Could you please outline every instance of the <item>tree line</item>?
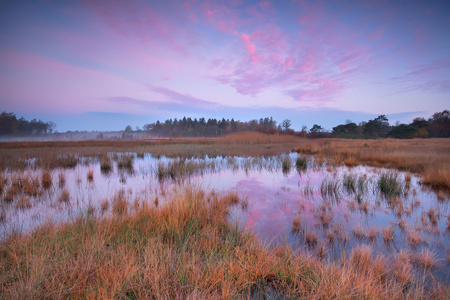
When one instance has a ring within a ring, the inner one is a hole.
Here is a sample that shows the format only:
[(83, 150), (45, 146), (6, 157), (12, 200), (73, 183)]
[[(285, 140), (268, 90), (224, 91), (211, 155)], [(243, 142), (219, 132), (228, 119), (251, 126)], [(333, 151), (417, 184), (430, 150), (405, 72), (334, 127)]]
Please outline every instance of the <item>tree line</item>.
[(448, 110), (443, 110), (445, 111), (434, 113), (430, 119), (420, 118), (416, 118), (409, 124), (398, 124), (391, 126), (388, 121), (387, 117), (385, 115), (381, 115), (374, 119), (358, 124), (349, 121), (344, 124), (342, 124), (332, 128), (332, 135), (336, 137), (349, 138), (359, 138), (363, 137), (372, 138), (382, 137), (403, 138), (413, 138), (442, 137), (450, 137), (450, 114)]
[[(450, 114), (448, 110), (433, 114), (431, 118), (427, 119), (423, 118), (416, 118), (409, 124), (400, 124), (390, 125), (388, 119), (385, 115), (380, 115), (373, 119), (357, 124), (350, 121), (333, 127), (331, 132), (323, 129), (321, 125), (315, 124), (308, 130), (304, 125), (300, 131), (291, 130), (291, 121), (288, 119), (283, 120), (280, 124), (271, 117), (262, 118), (244, 122), (232, 119), (213, 119), (198, 118), (169, 119), (162, 122), (158, 121), (144, 125), (143, 130), (152, 136), (161, 137), (214, 137), (236, 132), (245, 131), (254, 131), (271, 134), (287, 134), (313, 138), (335, 137), (342, 138), (381, 138), (385, 137), (400, 138), (409, 138), (446, 137), (450, 137)], [(128, 125), (124, 132), (132, 133), (132, 128)]]
[(18, 119), (14, 113), (1, 112), (0, 117), (0, 136), (10, 136), (33, 135), (39, 135), (52, 134), (55, 128), (56, 128), (56, 124), (52, 122), (42, 122), (44, 121), (34, 119), (30, 121), (27, 120), (22, 117)]
[[(320, 125), (315, 124), (309, 129), (304, 125), (300, 131), (291, 130), (291, 121), (286, 119), (279, 123), (271, 117), (256, 119), (245, 122), (233, 119), (197, 118), (184, 117), (180, 119), (168, 119), (163, 122), (158, 121), (144, 125), (142, 130), (138, 129), (133, 130), (130, 125), (126, 127), (122, 134), (122, 138), (131, 138), (136, 134), (152, 137), (216, 137), (231, 133), (246, 131), (253, 131), (271, 134), (286, 134), (314, 138), (334, 137), (343, 138), (382, 138), (386, 137), (401, 138), (450, 137), (450, 114), (448, 110), (433, 114), (430, 119), (416, 118), (409, 124), (400, 124), (390, 125), (388, 118), (383, 114), (373, 119), (357, 124), (348, 120), (343, 124), (333, 127), (331, 131), (326, 131)], [(52, 122), (45, 122), (34, 119), (30, 121), (23, 118), (17, 118), (14, 113), (2, 112), (0, 116), (0, 136), (46, 135), (54, 133), (56, 125)]]

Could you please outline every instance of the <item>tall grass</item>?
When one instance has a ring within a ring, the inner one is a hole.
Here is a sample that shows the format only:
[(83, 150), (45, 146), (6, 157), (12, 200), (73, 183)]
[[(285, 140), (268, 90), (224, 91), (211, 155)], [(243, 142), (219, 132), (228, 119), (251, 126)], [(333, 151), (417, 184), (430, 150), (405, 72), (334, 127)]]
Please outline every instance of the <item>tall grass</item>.
[(339, 192), (340, 188), (340, 183), (337, 178), (330, 179), (326, 178), (322, 181), (320, 189), (321, 191), (322, 197), (326, 198), (327, 197), (331, 197), (338, 198), (340, 194)]
[(307, 168), (308, 161), (306, 157), (302, 156), (298, 156), (296, 159), (296, 168), (299, 173), (300, 173), (306, 170)]
[[(353, 251), (349, 261), (342, 264), (332, 264), (293, 252), (288, 246), (269, 248), (262, 245), (252, 235), (227, 221), (229, 206), (238, 201), (234, 195), (222, 197), (196, 189), (188, 188), (177, 192), (157, 208), (152, 205), (142, 205), (131, 212), (104, 218), (88, 213), (74, 221), (58, 225), (50, 223), (42, 226), (30, 235), (13, 234), (0, 243), (0, 284), (2, 298), (25, 299), (56, 298), (131, 298), (135, 299), (154, 298), (189, 299), (234, 298), (263, 298), (269, 294), (282, 298), (298, 298), (321, 299), (327, 298), (387, 299), (441, 297), (448, 291), (444, 288), (426, 289), (420, 281), (414, 281), (409, 289), (405, 292), (403, 283), (396, 279), (381, 259), (371, 257), (370, 249), (361, 248)], [(309, 243), (314, 244), (318, 241), (311, 235)], [(121, 193), (119, 199), (127, 196)]]
[(282, 171), (284, 174), (288, 174), (290, 172), (291, 164), (292, 164), (291, 159), (289, 155), (284, 155), (282, 161)]
[(391, 198), (396, 197), (400, 195), (402, 191), (402, 184), (399, 178), (398, 179), (398, 174), (394, 172), (388, 172), (381, 175), (378, 181), (378, 187), (382, 194), (389, 198)]

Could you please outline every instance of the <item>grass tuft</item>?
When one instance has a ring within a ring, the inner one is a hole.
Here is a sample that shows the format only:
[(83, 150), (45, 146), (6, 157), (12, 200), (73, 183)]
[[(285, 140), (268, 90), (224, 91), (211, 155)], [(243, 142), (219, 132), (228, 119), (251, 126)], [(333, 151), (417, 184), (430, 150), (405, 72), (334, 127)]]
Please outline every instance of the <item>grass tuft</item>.
[(398, 174), (394, 172), (389, 172), (381, 175), (378, 181), (378, 187), (383, 195), (384, 195), (388, 198), (391, 198), (396, 197), (400, 195), (402, 191), (402, 186), (400, 181), (398, 178)]
[(50, 173), (51, 172), (46, 171), (42, 174), (41, 179), (42, 187), (45, 189), (49, 189), (51, 187), (52, 183), (52, 177)]

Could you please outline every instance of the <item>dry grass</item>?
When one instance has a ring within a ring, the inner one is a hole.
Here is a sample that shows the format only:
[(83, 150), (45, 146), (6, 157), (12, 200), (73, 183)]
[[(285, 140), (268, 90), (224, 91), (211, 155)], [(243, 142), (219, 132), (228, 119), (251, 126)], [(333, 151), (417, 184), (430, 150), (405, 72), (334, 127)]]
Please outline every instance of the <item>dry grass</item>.
[(119, 215), (117, 216), (122, 216), (128, 213), (128, 202), (126, 198), (125, 197), (125, 192), (124, 190), (120, 190), (114, 197), (112, 201), (112, 207), (114, 214)]
[(382, 231), (383, 231), (383, 240), (388, 243), (392, 241), (394, 237), (394, 228), (391, 226), (386, 226), (388, 227), (384, 227)]
[(94, 174), (93, 170), (89, 170), (87, 174), (87, 179), (90, 183), (91, 182), (94, 180)]
[(436, 209), (432, 208), (431, 207), (427, 213), (431, 223), (434, 225), (437, 225), (439, 215), (436, 211)]
[(307, 231), (305, 234), (305, 240), (307, 244), (311, 246), (315, 246), (317, 244), (318, 240), (318, 238), (315, 232), (313, 231)]
[(371, 269), (372, 265), (372, 250), (370, 246), (366, 245), (361, 245), (352, 249), (349, 260), (350, 260), (350, 264), (354, 266), (358, 271), (363, 272), (367, 272)]
[(70, 202), (70, 193), (67, 189), (63, 189), (59, 197), (59, 201), (62, 202)]
[(413, 274), (413, 265), (411, 264), (410, 253), (404, 250), (402, 250), (396, 255), (393, 270), (393, 274), (394, 276), (401, 285), (405, 286), (409, 285), (414, 281)]
[(21, 210), (25, 210), (31, 208), (32, 206), (31, 202), (29, 197), (25, 196), (21, 196), (16, 204), (16, 208)]
[(42, 187), (45, 189), (47, 189), (51, 187), (52, 183), (52, 177), (50, 173), (51, 172), (46, 171), (42, 173), (41, 179)]
[(409, 244), (414, 247), (425, 241), (424, 239), (418, 230), (408, 230), (407, 235), (407, 239)]
[(436, 268), (438, 264), (438, 260), (434, 251), (428, 249), (428, 248), (426, 249), (422, 249), (420, 253), (416, 254), (414, 257), (414, 261), (426, 269)]
[(301, 230), (301, 216), (300, 214), (296, 214), (298, 215), (293, 219), (292, 224), (292, 231), (295, 232), (300, 232)]
[(297, 152), (316, 156), (318, 162), (323, 161), (325, 157), (329, 161), (339, 164), (349, 163), (353, 165), (364, 164), (381, 167), (396, 168), (410, 172), (422, 174), (424, 182), (436, 187), (450, 188), (450, 139), (424, 139), (402, 140), (391, 139), (373, 140), (323, 139), (304, 139), (287, 135), (270, 135), (254, 132), (243, 132), (216, 138), (193, 138), (155, 139), (124, 141), (115, 141), (109, 140), (101, 141), (57, 142), (8, 142), (0, 143), (0, 169), (9, 168), (26, 168), (21, 157), (37, 157), (35, 166), (51, 168), (62, 167), (74, 167), (78, 163), (75, 155), (84, 156), (106, 157), (107, 152), (125, 152), (148, 153), (173, 157), (196, 157), (208, 154), (211, 158), (219, 155), (244, 156), (271, 155), (285, 153), (295, 148)]
[(101, 201), (101, 212), (103, 213), (107, 211), (109, 207), (109, 203), (108, 199), (103, 199), (105, 200)]
[[(187, 190), (177, 194), (158, 208), (151, 206), (141, 206), (134, 213), (124, 214), (120, 217), (99, 218), (89, 213), (70, 223), (56, 225), (48, 223), (27, 236), (12, 235), (0, 243), (0, 284), (3, 298), (23, 299), (62, 298), (109, 298), (202, 299), (267, 298), (269, 293), (276, 298), (341, 299), (390, 299), (435, 297), (446, 293), (445, 289), (424, 289), (420, 282), (412, 282), (413, 286), (406, 293), (400, 281), (389, 275), (389, 269), (381, 258), (372, 259), (370, 247), (362, 246), (353, 251), (348, 263), (341, 265), (322, 262), (311, 257), (294, 253), (289, 247), (282, 246), (274, 248), (264, 247), (250, 234), (227, 222), (228, 200), (215, 196), (209, 197), (199, 190)], [(324, 254), (324, 247), (319, 247), (318, 252)]]
[(436, 187), (450, 188), (450, 139), (408, 140), (397, 140), (393, 139), (375, 140), (354, 140), (324, 139), (310, 141), (303, 143), (297, 150), (298, 152), (318, 156), (322, 155), (338, 163), (350, 159), (357, 164), (367, 164), (378, 167), (398, 168), (399, 169), (422, 174), (423, 178), (423, 182)]

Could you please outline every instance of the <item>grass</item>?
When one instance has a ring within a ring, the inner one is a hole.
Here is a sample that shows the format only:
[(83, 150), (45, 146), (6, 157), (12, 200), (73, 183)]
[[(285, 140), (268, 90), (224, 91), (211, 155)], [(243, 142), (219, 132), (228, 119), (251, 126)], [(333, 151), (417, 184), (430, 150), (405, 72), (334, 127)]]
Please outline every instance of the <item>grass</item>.
[(50, 173), (51, 172), (46, 171), (42, 173), (41, 179), (42, 187), (45, 189), (49, 189), (51, 187), (52, 183), (52, 177)]
[(87, 174), (87, 179), (90, 183), (91, 182), (94, 180), (94, 172), (93, 170), (89, 170)]
[(59, 201), (61, 202), (65, 202), (66, 203), (70, 202), (70, 193), (67, 189), (63, 189), (59, 197)]
[(387, 243), (393, 241), (394, 235), (394, 228), (391, 226), (387, 226), (382, 229), (383, 235), (383, 240)]
[(398, 177), (398, 174), (394, 172), (388, 172), (381, 175), (377, 183), (378, 187), (382, 194), (389, 198), (391, 198), (396, 197), (400, 195), (402, 191), (402, 185)]
[(357, 176), (353, 174), (344, 174), (343, 179), (343, 186), (349, 194), (350, 193), (354, 193), (356, 192), (357, 182)]
[(302, 156), (298, 156), (296, 160), (296, 168), (299, 173), (300, 173), (306, 170), (307, 168), (308, 161), (306, 157)]
[(80, 156), (96, 156), (110, 152), (126, 152), (149, 153), (156, 156), (161, 155), (172, 157), (198, 157), (207, 154), (212, 158), (221, 155), (232, 156), (247, 156), (274, 155), (286, 153), (293, 149), (299, 153), (314, 155), (318, 161), (326, 156), (329, 161), (339, 165), (352, 161), (352, 165), (359, 164), (365, 164), (377, 167), (395, 168), (422, 175), (423, 182), (438, 188), (445, 188), (450, 189), (450, 139), (424, 139), (402, 140), (393, 139), (371, 140), (325, 139), (307, 139), (286, 135), (270, 135), (254, 132), (243, 132), (216, 138), (190, 138), (150, 139), (123, 141), (118, 140), (78, 141), (69, 142), (65, 141), (27, 142), (1, 142), (0, 169), (11, 168), (23, 168), (28, 167), (21, 158), (32, 156), (38, 158), (33, 167), (57, 168), (62, 167), (75, 167)]
[(293, 219), (292, 224), (292, 231), (296, 233), (300, 232), (302, 228), (301, 227), (301, 216), (300, 214), (296, 214), (298, 215)]
[(30, 235), (12, 235), (0, 243), (0, 253), (2, 260), (0, 267), (0, 284), (3, 298), (204, 298), (262, 298), (269, 290), (283, 298), (307, 298), (312, 299), (339, 298), (391, 299), (437, 297), (445, 295), (446, 289), (424, 289), (419, 282), (414, 282), (414, 287), (404, 292), (402, 283), (389, 273), (388, 267), (379, 259), (371, 257), (371, 249), (364, 246), (354, 249), (347, 264), (333, 264), (317, 260), (309, 256), (295, 253), (287, 246), (269, 248), (260, 244), (253, 235), (240, 229), (227, 221), (228, 208), (231, 203), (226, 197), (212, 196), (198, 189), (187, 189), (174, 194), (173, 198), (159, 207), (142, 205), (135, 212), (101, 219), (93, 213), (82, 216), (75, 221), (58, 225), (46, 224)]
[(406, 140), (389, 139), (377, 140), (353, 140), (331, 139), (321, 139), (319, 140), (311, 140), (303, 143), (295, 150), (300, 153), (309, 154), (319, 157), (324, 156), (335, 163), (341, 164), (350, 159), (356, 164), (365, 164), (377, 167), (397, 168), (408, 172), (417, 173), (422, 175), (423, 182), (437, 188), (443, 188), (450, 189), (450, 139), (434, 139), (424, 140), (420, 139)]
[(436, 268), (438, 264), (438, 260), (434, 251), (427, 249), (422, 249), (420, 253), (416, 254), (414, 258), (414, 261), (426, 269)]
[(340, 191), (340, 185), (339, 181), (335, 178), (331, 179), (325, 178), (322, 182), (320, 187), (321, 193), (323, 198), (331, 197), (338, 198), (340, 194), (339, 189)]
[(99, 156), (100, 167), (101, 171), (103, 174), (107, 174), (111, 172), (112, 170), (112, 162), (108, 154), (104, 153)]
[(133, 171), (133, 163), (134, 159), (133, 155), (129, 154), (122, 154), (119, 158), (118, 156), (117, 166), (119, 170), (125, 170), (130, 173), (134, 172)]
[(291, 165), (292, 163), (289, 155), (284, 155), (282, 161), (282, 170), (284, 174), (288, 174), (290, 171)]
[(422, 243), (425, 241), (424, 239), (418, 230), (414, 230), (410, 229), (412, 230), (408, 230), (407, 234), (407, 238), (408, 242), (411, 246), (415, 247), (421, 243)]

